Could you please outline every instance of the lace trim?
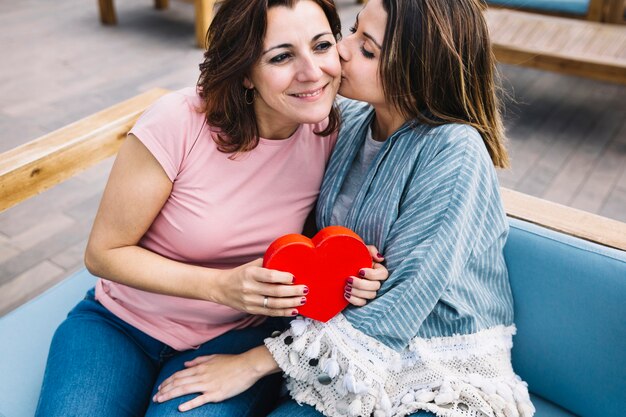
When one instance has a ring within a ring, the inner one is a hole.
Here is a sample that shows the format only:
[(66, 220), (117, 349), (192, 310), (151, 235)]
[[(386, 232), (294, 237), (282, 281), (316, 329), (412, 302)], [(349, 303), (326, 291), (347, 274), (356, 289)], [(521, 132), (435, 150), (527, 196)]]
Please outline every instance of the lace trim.
[(535, 410), (529, 398), (527, 385), (512, 371), (510, 353), (515, 327), (498, 326), (472, 334), (427, 339), (415, 338), (403, 352), (397, 352), (353, 328), (342, 314), (326, 323), (299, 318), (292, 322), (292, 328), (278, 337), (265, 340), (266, 345), (287, 376), (287, 386), (293, 398), (300, 403), (310, 404), (327, 416), (371, 416), (379, 417), (402, 416), (426, 409), (441, 417), (531, 417)]

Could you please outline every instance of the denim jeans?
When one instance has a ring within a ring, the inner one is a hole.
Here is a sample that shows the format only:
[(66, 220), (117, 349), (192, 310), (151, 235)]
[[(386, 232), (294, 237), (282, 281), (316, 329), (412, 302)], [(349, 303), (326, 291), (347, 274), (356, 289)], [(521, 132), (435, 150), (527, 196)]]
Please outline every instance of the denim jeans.
[(221, 403), (205, 405), (184, 413), (177, 411), (179, 405), (193, 398), (198, 394), (188, 395), (158, 404), (150, 401), (159, 384), (174, 373), (184, 368), (184, 363), (198, 356), (219, 353), (240, 353), (259, 345), (275, 330), (283, 329), (285, 323), (280, 320), (269, 319), (260, 326), (231, 331), (205, 343), (199, 349), (179, 352), (133, 327), (111, 313), (95, 300), (93, 288), (87, 295), (70, 313), (57, 330), (52, 341), (37, 411), (35, 417), (142, 417), (183, 416), (187, 417), (208, 416), (264, 416), (275, 406), (280, 393), (282, 378), (279, 373), (263, 378), (245, 392)]
[[(280, 404), (268, 417), (323, 417), (323, 414), (316, 410), (313, 406), (307, 405), (299, 405), (294, 399), (287, 399)], [(426, 411), (419, 411), (416, 413), (412, 414), (406, 417), (437, 417), (433, 413)]]

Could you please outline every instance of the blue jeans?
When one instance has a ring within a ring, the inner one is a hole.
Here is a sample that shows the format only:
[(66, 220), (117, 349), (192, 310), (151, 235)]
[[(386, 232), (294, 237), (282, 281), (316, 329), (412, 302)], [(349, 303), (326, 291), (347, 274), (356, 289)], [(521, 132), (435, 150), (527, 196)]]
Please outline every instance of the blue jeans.
[(240, 353), (263, 343), (263, 339), (284, 326), (281, 320), (269, 319), (260, 326), (231, 331), (205, 343), (199, 349), (179, 352), (142, 332), (112, 314), (96, 300), (93, 288), (87, 295), (70, 313), (57, 330), (52, 341), (37, 411), (35, 417), (142, 417), (183, 416), (188, 417), (211, 416), (264, 416), (275, 406), (280, 393), (282, 378), (279, 373), (263, 378), (245, 392), (221, 403), (205, 405), (184, 413), (177, 411), (179, 405), (193, 398), (198, 394), (188, 395), (158, 404), (150, 401), (159, 384), (174, 373), (184, 368), (184, 363), (198, 356), (219, 353)]
[[(299, 405), (294, 399), (288, 399), (282, 402), (268, 417), (323, 417), (323, 414), (316, 410), (313, 406), (307, 405)], [(426, 411), (419, 411), (406, 417), (437, 417), (433, 413)]]

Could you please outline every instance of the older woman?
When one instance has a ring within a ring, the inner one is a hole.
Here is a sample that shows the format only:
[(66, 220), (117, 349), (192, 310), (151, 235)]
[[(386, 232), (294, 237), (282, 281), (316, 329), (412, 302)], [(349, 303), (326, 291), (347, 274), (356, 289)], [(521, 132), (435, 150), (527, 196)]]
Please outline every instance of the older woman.
[[(262, 316), (295, 316), (309, 293), (305, 285), (292, 285), (292, 274), (264, 269), (259, 258), (274, 239), (283, 234), (300, 232), (316, 201), (326, 164), (336, 140), (337, 112), (332, 107), (342, 72), (335, 44), (340, 28), (334, 5), (328, 0), (279, 1), (224, 1), (209, 32), (209, 43), (197, 88), (189, 88), (164, 96), (139, 119), (120, 151), (114, 165), (91, 234), (85, 258), (87, 268), (101, 279), (58, 329), (53, 340), (36, 416), (155, 416), (176, 412), (177, 405), (150, 402), (160, 382), (198, 355), (243, 352), (263, 342), (280, 324)], [(280, 386), (280, 377), (276, 376), (260, 380), (236, 397), (202, 410), (203, 415), (257, 415), (273, 406)], [(387, 271), (379, 267), (363, 269), (364, 278), (349, 278), (358, 293), (347, 298), (359, 306), (374, 295)], [(235, 379), (233, 372), (222, 376)]]

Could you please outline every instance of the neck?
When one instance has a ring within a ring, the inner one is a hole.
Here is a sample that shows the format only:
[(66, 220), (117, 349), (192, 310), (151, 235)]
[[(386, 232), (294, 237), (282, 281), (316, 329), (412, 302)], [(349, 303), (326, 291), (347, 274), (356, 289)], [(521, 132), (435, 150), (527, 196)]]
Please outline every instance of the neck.
[(285, 118), (275, 117), (267, 114), (255, 106), (255, 109), (257, 126), (260, 137), (272, 140), (280, 140), (289, 138), (298, 128), (300, 124), (286, 121)]
[(372, 135), (374, 140), (380, 141), (384, 141), (388, 138), (404, 124), (408, 120), (400, 114), (397, 110), (386, 107), (375, 107), (375, 118), (372, 125)]

